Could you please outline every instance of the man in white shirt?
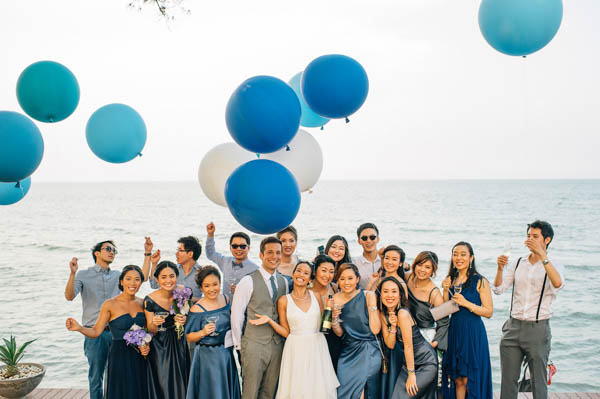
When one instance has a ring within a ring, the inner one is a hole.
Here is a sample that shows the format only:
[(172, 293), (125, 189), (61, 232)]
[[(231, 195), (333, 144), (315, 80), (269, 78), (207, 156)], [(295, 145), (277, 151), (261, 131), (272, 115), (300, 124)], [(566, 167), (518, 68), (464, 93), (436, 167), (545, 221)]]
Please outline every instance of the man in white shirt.
[(530, 255), (517, 258), (508, 268), (508, 256), (500, 255), (497, 260), (498, 267), (493, 288), (494, 294), (500, 294), (513, 286), (510, 317), (502, 328), (503, 334), (500, 342), (501, 378), (501, 399), (516, 399), (518, 395), (518, 381), (520, 374), (520, 367), (524, 357), (527, 357), (531, 378), (533, 399), (547, 399), (547, 365), (551, 344), (551, 333), (549, 321), (552, 315), (550, 307), (558, 292), (564, 285), (564, 269), (562, 265), (548, 258), (547, 249), (553, 238), (554, 233), (550, 223), (538, 220), (528, 225), (525, 244), (530, 251)]
[(361, 288), (366, 289), (367, 285), (371, 278), (375, 278), (378, 277), (378, 272), (381, 267), (381, 260), (378, 253), (377, 246), (379, 242), (379, 232), (377, 226), (372, 223), (363, 223), (358, 227), (357, 232), (358, 244), (362, 246), (363, 250), (362, 255), (352, 259), (352, 261), (358, 268), (360, 275), (360, 284)]
[(261, 267), (257, 270), (242, 278), (236, 288), (232, 303), (231, 318), (231, 326), (233, 343), (236, 349), (241, 349), (241, 363), (243, 379), (242, 399), (274, 398), (277, 386), (283, 348), (283, 340), (268, 323), (261, 325), (246, 324), (246, 319), (255, 319), (260, 315), (265, 315), (279, 323), (277, 304), (279, 298), (287, 293), (287, 284), (285, 278), (276, 271), (281, 261), (282, 253), (282, 243), (277, 237), (267, 237), (261, 242), (260, 251)]

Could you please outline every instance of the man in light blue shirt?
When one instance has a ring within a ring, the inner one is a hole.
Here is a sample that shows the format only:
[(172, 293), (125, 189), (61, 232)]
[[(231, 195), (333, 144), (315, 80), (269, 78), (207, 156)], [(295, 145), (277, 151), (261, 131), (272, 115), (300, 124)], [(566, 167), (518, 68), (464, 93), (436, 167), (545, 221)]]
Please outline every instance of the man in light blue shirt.
[[(195, 279), (198, 270), (202, 268), (197, 262), (202, 252), (202, 248), (198, 239), (193, 236), (182, 237), (177, 241), (178, 245), (176, 252), (177, 267), (179, 272), (177, 280), (177, 284), (190, 288), (193, 292), (193, 300), (196, 301), (202, 297), (202, 291), (197, 285)], [(160, 250), (156, 250), (158, 251), (151, 257), (152, 267), (149, 278), (150, 284), (153, 289), (159, 288), (158, 282), (153, 274), (160, 259)], [(150, 245), (146, 255), (152, 250), (152, 244), (149, 236), (146, 242), (150, 241)]]
[[(118, 287), (120, 272), (115, 270), (111, 270), (109, 266), (114, 261), (117, 251), (114, 241), (104, 241), (95, 245), (92, 249), (92, 256), (96, 264), (85, 270), (78, 270), (78, 258), (73, 258), (70, 263), (70, 274), (65, 291), (65, 298), (69, 301), (74, 300), (77, 295), (81, 293), (83, 310), (82, 323), (84, 327), (93, 327), (99, 315), (101, 307), (104, 302), (120, 293)], [(89, 368), (88, 376), (90, 399), (103, 399), (103, 376), (107, 361), (108, 354), (113, 337), (107, 327), (99, 337), (94, 339), (85, 337), (84, 342), (84, 353), (88, 360)]]
[(226, 256), (217, 252), (215, 248), (214, 235), (216, 228), (212, 221), (207, 226), (206, 255), (208, 259), (217, 264), (223, 274), (223, 294), (231, 297), (234, 293), (235, 287), (242, 278), (258, 269), (258, 267), (255, 263), (248, 259), (248, 255), (250, 248), (250, 238), (246, 233), (240, 232), (233, 233), (230, 239), (230, 249), (232, 256)]

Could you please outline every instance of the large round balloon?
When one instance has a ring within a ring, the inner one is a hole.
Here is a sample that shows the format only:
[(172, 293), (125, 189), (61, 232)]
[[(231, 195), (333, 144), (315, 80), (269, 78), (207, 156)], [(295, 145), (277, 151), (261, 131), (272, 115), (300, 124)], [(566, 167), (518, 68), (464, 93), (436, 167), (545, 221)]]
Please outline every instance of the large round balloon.
[(352, 58), (342, 55), (333, 54), (319, 57), (313, 60), (304, 71), (301, 84), (303, 97), (310, 108), (319, 115), (329, 118), (341, 118), (349, 116), (358, 110), (366, 99), (369, 87), (368, 78), (366, 72), (360, 64)]
[(89, 119), (86, 126), (86, 137), (88, 145), (95, 155), (107, 162), (116, 163), (122, 163), (127, 162), (140, 155), (145, 144), (147, 135), (146, 130), (146, 126), (141, 116), (132, 108), (123, 104), (114, 103), (102, 107), (95, 111)]
[(32, 120), (21, 114), (9, 111), (0, 111), (0, 182), (17, 182), (22, 180), (31, 175), (37, 168), (41, 162), (44, 150), (44, 144), (42, 136), (39, 130)]
[(31, 182), (31, 178), (27, 177), (18, 184), (14, 182), (6, 183), (0, 183), (0, 205), (10, 205), (15, 203), (19, 201), (26, 196), (30, 188)]
[(296, 180), (293, 176), (285, 167), (274, 161), (262, 159), (257, 159), (246, 163), (235, 170), (228, 179), (225, 188), (225, 198), (230, 211), (234, 218), (247, 229), (258, 234), (271, 234), (281, 230), (292, 223), (298, 212), (300, 205), (300, 194)]
[(321, 116), (312, 111), (304, 99), (301, 90), (301, 81), (303, 72), (299, 72), (299, 73), (292, 77), (288, 83), (292, 88), (296, 94), (300, 102), (301, 108), (301, 116), (300, 125), (304, 127), (321, 127), (328, 123), (329, 119)]
[(20, 75), (17, 82), (17, 98), (20, 105), (27, 114), (38, 121), (47, 122), (57, 122), (63, 120), (72, 114), (78, 105), (80, 94), (79, 85), (73, 73), (63, 65), (52, 61), (41, 61), (30, 65)]
[(225, 198), (225, 185), (228, 178), (234, 170), (243, 164), (257, 158), (255, 154), (247, 151), (235, 143), (224, 143), (218, 145), (206, 153), (200, 164), (198, 172), (198, 177), (201, 188), (205, 195), (213, 202), (218, 205), (225, 207), (227, 206)]
[(289, 150), (283, 149), (271, 154), (267, 154), (262, 158), (273, 160), (285, 166), (295, 177), (301, 192), (308, 191), (317, 183), (323, 168), (323, 155), (319, 144), (313, 136), (304, 130), (300, 130), (289, 145)]
[(228, 102), (226, 109), (226, 121), (227, 127), (233, 139), (242, 147), (254, 153), (268, 153), (276, 151), (286, 146), (293, 138), (299, 127), (301, 112), (300, 102), (291, 87), (279, 79), (268, 76), (257, 76), (244, 81), (234, 92)]
[(479, 23), (480, 29), (486, 41), (494, 48), (503, 53), (514, 56), (524, 56), (540, 50), (550, 42), (558, 31), (561, 23), (563, 12), (562, 0), (482, 0), (479, 11)]

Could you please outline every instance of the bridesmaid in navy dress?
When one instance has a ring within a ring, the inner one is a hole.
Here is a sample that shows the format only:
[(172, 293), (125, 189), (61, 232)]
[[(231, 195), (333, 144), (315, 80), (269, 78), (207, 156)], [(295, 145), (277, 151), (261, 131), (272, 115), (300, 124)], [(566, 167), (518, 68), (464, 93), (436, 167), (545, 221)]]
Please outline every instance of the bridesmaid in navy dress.
[(102, 306), (97, 322), (92, 328), (84, 328), (72, 318), (67, 319), (66, 324), (67, 329), (71, 331), (77, 331), (90, 338), (97, 338), (109, 324), (113, 339), (108, 357), (108, 361), (105, 398), (114, 399), (155, 399), (156, 397), (153, 387), (150, 366), (146, 357), (150, 350), (149, 345), (145, 345), (137, 350), (124, 342), (123, 336), (133, 324), (144, 327), (146, 321), (144, 316), (141, 299), (135, 296), (139, 289), (144, 278), (141, 270), (138, 266), (130, 265), (124, 267), (119, 279), (119, 289), (123, 292), (119, 295), (106, 301)]
[(230, 330), (230, 304), (228, 298), (220, 294), (221, 280), (219, 270), (212, 266), (205, 266), (197, 273), (196, 282), (203, 292), (203, 297), (192, 308), (187, 321), (185, 330), (187, 341), (197, 343), (194, 352), (187, 395), (187, 399), (209, 398), (214, 399), (239, 399), (241, 395), (238, 373), (233, 354), (232, 347), (225, 347), (225, 336)]
[[(149, 357), (155, 388), (159, 399), (182, 399), (186, 397), (191, 361), (187, 341), (184, 336), (178, 337), (175, 327), (176, 320), (183, 326), (186, 322), (186, 316), (169, 314), (166, 318), (160, 317), (156, 312), (168, 312), (173, 301), (173, 291), (177, 286), (178, 271), (176, 265), (169, 261), (162, 261), (157, 266), (154, 276), (161, 287), (144, 298), (144, 304), (145, 315), (149, 331), (155, 335), (151, 343), (152, 350)], [(167, 331), (158, 331), (159, 326), (165, 328)]]
[(442, 393), (444, 398), (451, 399), (477, 398), (482, 399), (492, 399), (492, 376), (487, 335), (481, 316), (489, 318), (493, 315), (493, 306), (489, 282), (476, 271), (473, 249), (469, 243), (459, 242), (452, 248), (452, 257), (449, 273), (443, 283), (444, 301), (451, 299), (459, 305), (459, 311), (451, 315), (448, 336), (448, 348), (444, 355), (442, 363)]
[[(404, 399), (416, 399), (420, 398), (431, 399), (436, 399), (437, 393), (438, 362), (436, 351), (422, 335), (408, 308), (408, 301), (403, 287), (395, 277), (385, 277), (381, 282), (378, 293), (378, 301), (380, 308), (382, 324), (382, 332), (386, 346), (399, 354), (396, 358), (390, 358), (390, 362), (396, 362), (395, 369), (398, 370), (395, 374), (393, 383), (383, 398)], [(390, 369), (394, 366), (390, 363)]]
[(333, 332), (342, 338), (342, 347), (338, 363), (337, 373), (340, 385), (337, 392), (339, 399), (375, 399), (380, 397), (380, 380), (381, 354), (376, 335), (380, 333), (381, 325), (375, 294), (371, 291), (365, 291), (359, 288), (360, 275), (356, 266), (349, 263), (340, 265), (337, 274), (337, 279), (340, 290), (334, 297)]

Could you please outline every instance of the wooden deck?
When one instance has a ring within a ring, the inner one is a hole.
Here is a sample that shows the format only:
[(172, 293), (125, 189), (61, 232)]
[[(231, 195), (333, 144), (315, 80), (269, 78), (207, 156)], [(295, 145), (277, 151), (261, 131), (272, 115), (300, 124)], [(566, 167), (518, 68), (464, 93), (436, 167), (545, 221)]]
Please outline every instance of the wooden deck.
[[(89, 399), (89, 394), (87, 389), (64, 389), (54, 388), (50, 389), (46, 388), (41, 388), (35, 390), (31, 393), (22, 399)], [(576, 393), (571, 392), (567, 393), (549, 393), (549, 399), (600, 399), (600, 393), (596, 392)], [(532, 399), (532, 395), (529, 393), (520, 393), (518, 399)], [(494, 392), (494, 399), (500, 399), (500, 393), (498, 392)]]

